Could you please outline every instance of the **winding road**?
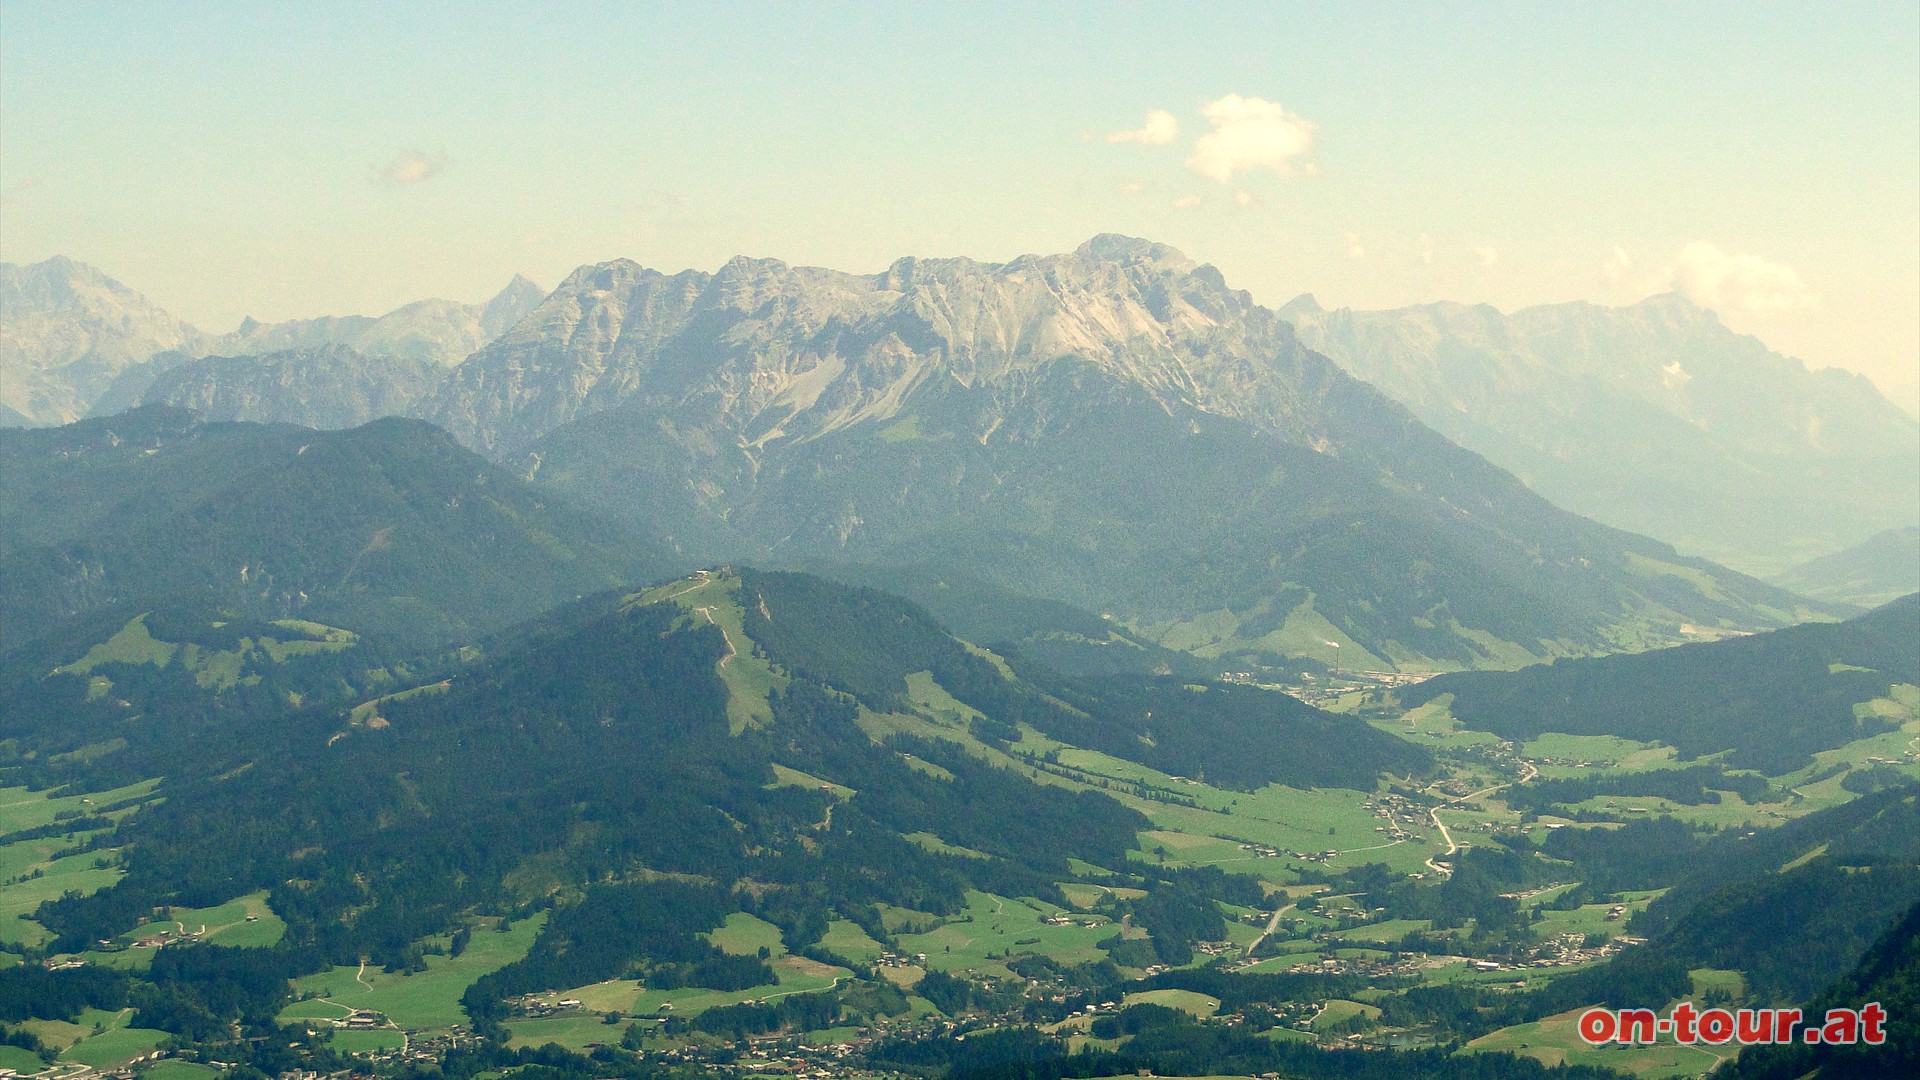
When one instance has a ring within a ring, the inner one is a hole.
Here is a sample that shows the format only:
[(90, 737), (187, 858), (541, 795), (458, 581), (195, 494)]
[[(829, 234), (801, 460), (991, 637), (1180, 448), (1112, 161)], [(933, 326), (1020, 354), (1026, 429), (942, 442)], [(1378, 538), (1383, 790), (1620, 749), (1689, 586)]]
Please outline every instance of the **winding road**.
[[(1460, 848), (1439, 815), (1440, 805), (1430, 809), (1430, 818), (1448, 847), (1443, 856), (1429, 857), (1424, 864), (1443, 877), (1450, 877), (1452, 868), (1436, 862), (1436, 858), (1453, 856)], [(1524, 772), (1516, 781), (1491, 786), (1472, 793), (1448, 800), (1447, 805), (1463, 803), (1511, 786), (1517, 786), (1538, 777), (1540, 770), (1530, 761), (1522, 760)]]

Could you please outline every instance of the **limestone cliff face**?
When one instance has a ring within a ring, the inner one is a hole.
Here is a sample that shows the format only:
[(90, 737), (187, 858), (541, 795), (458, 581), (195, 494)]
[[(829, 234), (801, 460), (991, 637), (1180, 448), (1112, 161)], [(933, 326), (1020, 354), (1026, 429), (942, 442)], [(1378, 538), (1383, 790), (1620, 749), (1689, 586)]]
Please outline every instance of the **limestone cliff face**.
[(143, 403), (190, 409), (208, 420), (275, 422), (329, 430), (355, 427), (381, 417), (404, 415), (444, 374), (437, 364), (417, 358), (370, 357), (344, 346), (332, 345), (251, 356), (209, 357), (183, 362), (158, 376), (144, 394)]
[[(714, 274), (687, 272), (669, 276), (626, 261), (583, 267), (513, 330), (460, 365), (425, 414), (473, 445), (498, 453), (515, 450), (576, 419), (620, 404), (673, 405), (694, 422), (762, 445), (806, 438), (894, 416), (919, 394), (947, 383), (1015, 402), (1063, 361), (1086, 366), (1162, 401), (1242, 419), (1302, 443), (1328, 435), (1319, 407), (1330, 386), (1348, 381), (1336, 368), (1298, 346), (1285, 322), (1226, 285), (1219, 273), (1161, 245), (1103, 235), (1070, 254), (986, 264), (964, 259), (903, 259), (879, 275), (855, 275), (739, 257)], [(979, 438), (1005, 417), (989, 410), (980, 417)]]
[(207, 336), (176, 319), (138, 293), (91, 267), (61, 256), (27, 266), (0, 263), (0, 404), (36, 424), (58, 424), (77, 419), (122, 370), (161, 351), (198, 347)]

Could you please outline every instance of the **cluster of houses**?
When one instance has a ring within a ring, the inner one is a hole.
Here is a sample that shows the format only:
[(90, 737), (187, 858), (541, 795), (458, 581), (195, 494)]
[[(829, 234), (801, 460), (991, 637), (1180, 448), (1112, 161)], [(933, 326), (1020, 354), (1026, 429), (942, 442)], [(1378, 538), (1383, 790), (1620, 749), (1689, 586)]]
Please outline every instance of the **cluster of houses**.
[(926, 953), (902, 954), (890, 952), (882, 952), (877, 961), (878, 966), (885, 968), (901, 968), (915, 966), (924, 966), (927, 961)]
[(1275, 858), (1286, 857), (1311, 862), (1324, 862), (1338, 855), (1338, 850), (1328, 850), (1321, 852), (1301, 852), (1278, 848), (1274, 846), (1254, 843), (1240, 843), (1239, 848), (1261, 858)]
[(1087, 928), (1105, 925), (1111, 921), (1105, 916), (1086, 914), (1080, 914), (1062, 911), (1045, 917), (1041, 921), (1047, 926), (1076, 926)]
[(1428, 808), (1420, 805), (1403, 795), (1388, 793), (1370, 799), (1363, 805), (1376, 817), (1384, 823), (1375, 827), (1375, 831), (1385, 833), (1394, 841), (1419, 839), (1425, 833), (1416, 831), (1424, 828), (1428, 821)]
[(536, 994), (531, 994), (509, 1000), (507, 1004), (517, 1013), (534, 1018), (542, 1018), (584, 1009), (585, 1005), (582, 1000), (574, 998), (565, 998), (554, 1000), (547, 1000)]
[(380, 1014), (371, 1010), (353, 1009), (348, 1016), (331, 1021), (335, 1027), (356, 1030), (367, 1030), (387, 1027), (387, 1018)]

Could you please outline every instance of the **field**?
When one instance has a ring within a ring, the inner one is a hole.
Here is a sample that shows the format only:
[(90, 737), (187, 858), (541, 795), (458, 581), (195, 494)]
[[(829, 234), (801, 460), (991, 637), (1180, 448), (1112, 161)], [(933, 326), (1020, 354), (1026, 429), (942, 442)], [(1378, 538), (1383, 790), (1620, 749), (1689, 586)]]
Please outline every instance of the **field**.
[(605, 1024), (603, 1014), (612, 1012), (624, 1017), (649, 1016), (665, 1012), (678, 1016), (693, 1016), (715, 1007), (750, 1001), (769, 1001), (788, 995), (828, 989), (852, 976), (849, 970), (790, 955), (772, 961), (777, 983), (738, 991), (721, 991), (699, 988), (652, 991), (631, 980), (616, 980), (544, 994), (546, 1000), (577, 999), (583, 1003), (583, 1011), (572, 1015), (514, 1020), (507, 1024), (513, 1046), (539, 1046), (551, 1042), (582, 1051), (595, 1042), (617, 1042), (625, 1027)]
[(1094, 945), (1116, 931), (1102, 920), (1097, 926), (1047, 925), (1042, 920), (1065, 909), (1034, 899), (1009, 899), (969, 890), (967, 904), (963, 911), (924, 933), (897, 935), (901, 950), (908, 954), (925, 953), (927, 969), (946, 972), (967, 972), (1004, 977), (1012, 975), (1003, 962), (1008, 958), (1025, 953), (1043, 954), (1065, 965), (1096, 961), (1106, 956)]
[(37, 1073), (47, 1067), (37, 1054), (21, 1048), (12, 1046), (0, 1046), (0, 1069), (6, 1069), (25, 1074)]
[[(0, 904), (0, 944), (43, 946), (53, 935), (30, 917), (44, 901), (57, 899), (70, 890), (86, 895), (112, 885), (123, 873), (113, 864), (114, 856), (110, 851), (95, 851), (50, 860), (51, 855), (74, 846), (76, 841), (58, 837), (18, 842), (0, 848)], [(104, 859), (108, 866), (95, 865)]]
[(1174, 866), (1210, 865), (1284, 885), (1298, 879), (1285, 858), (1262, 857), (1239, 847), (1243, 843), (1304, 852), (1339, 851), (1323, 865), (1333, 871), (1379, 861), (1399, 873), (1417, 872), (1435, 849), (1422, 841), (1390, 842), (1374, 829), (1383, 823), (1364, 806), (1370, 793), (1344, 789), (1299, 789), (1272, 784), (1251, 792), (1236, 792), (1169, 775), (1129, 761), (1055, 742), (1029, 730), (1019, 745), (1022, 750), (1040, 754), (1056, 750), (1058, 763), (1089, 777), (1145, 784), (1174, 791), (1193, 800), (1193, 807), (1141, 798), (1123, 789), (1108, 792), (1149, 817), (1157, 831), (1142, 838), (1147, 861)]
[(61, 1054), (61, 1060), (81, 1063), (99, 1069), (115, 1068), (135, 1058), (151, 1053), (164, 1040), (172, 1037), (169, 1033), (153, 1029), (135, 1028), (113, 1028), (81, 1040)]
[(285, 924), (267, 903), (267, 894), (263, 891), (238, 898), (216, 907), (200, 909), (173, 908), (166, 916), (123, 933), (118, 940), (127, 943), (162, 929), (173, 929), (182, 934), (196, 934), (209, 943), (232, 947), (266, 947), (277, 943), (285, 933)]
[[(1549, 778), (1579, 777), (1590, 774), (1593, 769), (1628, 771), (1674, 767), (1677, 752), (1671, 747), (1610, 736), (1584, 736), (1559, 733), (1546, 733), (1520, 746), (1520, 754), (1539, 763), (1542, 776)], [(1584, 762), (1591, 763), (1585, 768), (1563, 762)], [(1553, 759), (1553, 764), (1542, 763), (1540, 759)]]
[(828, 924), (828, 928), (819, 945), (834, 955), (859, 964), (871, 964), (884, 951), (884, 947), (872, 938), (860, 926), (845, 920), (833, 920)]
[(1165, 989), (1128, 994), (1121, 1004), (1128, 1006), (1139, 1004), (1153, 1004), (1186, 1012), (1200, 1019), (1207, 1019), (1219, 1011), (1220, 1001), (1210, 996), (1186, 990)]
[[(461, 995), (476, 979), (525, 956), (545, 920), (544, 913), (514, 924), (503, 934), (486, 925), (476, 926), (468, 946), (461, 956), (427, 955), (427, 971), (414, 974), (388, 973), (377, 968), (338, 967), (294, 980), (295, 995), (303, 996), (280, 1013), (282, 1020), (343, 1018), (350, 1009), (373, 1010), (385, 1015), (398, 1027), (409, 1030), (436, 1030), (470, 1022), (460, 1004)], [(433, 939), (444, 948), (448, 939)]]
[(335, 1051), (348, 1054), (366, 1054), (397, 1049), (406, 1044), (407, 1036), (401, 1031), (388, 1028), (368, 1030), (340, 1030), (332, 1033), (330, 1044)]
[(761, 948), (767, 949), (770, 956), (776, 957), (785, 955), (787, 951), (779, 928), (747, 913), (735, 912), (729, 916), (723, 925), (705, 936), (717, 948), (730, 955), (755, 956)]
[(84, 794), (58, 795), (57, 789), (37, 792), (23, 787), (0, 788), (0, 836), (49, 824), (65, 816), (94, 813), (96, 808), (151, 795), (159, 781), (154, 779), (114, 790)]
[(144, 1080), (214, 1080), (221, 1075), (220, 1071), (203, 1064), (168, 1059), (152, 1064), (141, 1074)]
[(1593, 1047), (1582, 1041), (1574, 1025), (1581, 1010), (1573, 1010), (1532, 1023), (1506, 1028), (1469, 1042), (1467, 1051), (1504, 1051), (1532, 1057), (1548, 1065), (1566, 1064), (1603, 1066), (1650, 1080), (1699, 1075), (1738, 1053), (1735, 1047), (1680, 1046), (1671, 1042), (1642, 1047), (1615, 1046)]
[[(134, 1012), (130, 1008), (114, 1012), (90, 1009), (83, 1010), (73, 1022), (36, 1019), (23, 1021), (18, 1026), (33, 1033), (42, 1043), (59, 1051), (59, 1062), (105, 1069), (115, 1068), (154, 1051), (162, 1041), (170, 1037), (167, 1032), (128, 1026)], [(25, 1051), (0, 1056), (0, 1068), (14, 1068), (20, 1071), (35, 1071), (43, 1066), (37, 1056)]]
[(1379, 1016), (1381, 1010), (1377, 1007), (1351, 1000), (1335, 999), (1326, 1002), (1313, 1019), (1311, 1026), (1317, 1031), (1331, 1031), (1358, 1019), (1362, 1021), (1371, 1021)]

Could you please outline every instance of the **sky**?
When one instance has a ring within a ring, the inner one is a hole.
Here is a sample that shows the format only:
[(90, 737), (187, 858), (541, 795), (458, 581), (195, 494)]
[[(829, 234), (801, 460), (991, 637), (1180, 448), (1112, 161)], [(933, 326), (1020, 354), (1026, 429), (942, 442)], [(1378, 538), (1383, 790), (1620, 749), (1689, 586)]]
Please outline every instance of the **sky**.
[(1920, 4), (1878, 4), (813, 4), (110, 4), (0, 0), (0, 260), (27, 264), (59, 253), (95, 265), (202, 329), (327, 314), (378, 314), (429, 295), (478, 302), (519, 272), (550, 288), (578, 265), (624, 257), (664, 270), (714, 269), (738, 253), (871, 273), (906, 255), (1002, 259), (1071, 249), (1100, 231), (1149, 237), (1211, 264), (1269, 306), (1311, 291), (1325, 307), (1385, 308), (1445, 299), (1515, 308), (1574, 300), (1614, 304), (1677, 289), (1786, 354), (1865, 373), (1908, 409), (1920, 409)]

